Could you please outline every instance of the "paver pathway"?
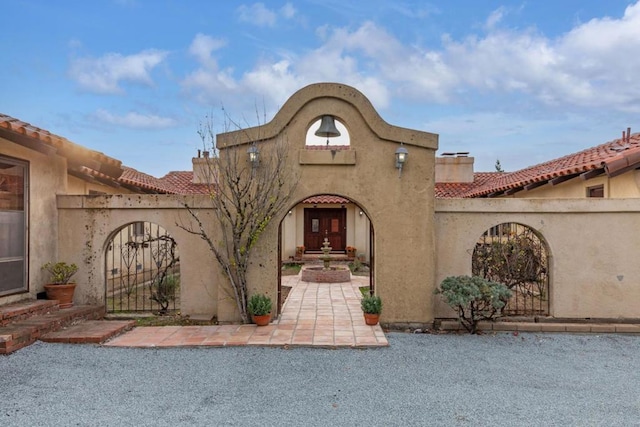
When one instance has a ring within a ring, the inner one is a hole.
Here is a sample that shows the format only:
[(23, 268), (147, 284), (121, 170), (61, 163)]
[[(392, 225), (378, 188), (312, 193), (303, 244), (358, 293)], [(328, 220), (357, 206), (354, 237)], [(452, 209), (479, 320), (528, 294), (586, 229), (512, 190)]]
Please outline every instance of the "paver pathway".
[(283, 276), (282, 281), (283, 285), (293, 287), (284, 305), (282, 315), (268, 326), (260, 327), (252, 325), (182, 326), (147, 327), (138, 327), (104, 344), (108, 346), (139, 347), (214, 346), (241, 346), (245, 345), (268, 346), (310, 346), (333, 347), (371, 347), (388, 346), (388, 342), (380, 326), (366, 326), (360, 306), (361, 293), (358, 286), (367, 286), (368, 278), (354, 276), (350, 282), (331, 284), (302, 282), (299, 276)]

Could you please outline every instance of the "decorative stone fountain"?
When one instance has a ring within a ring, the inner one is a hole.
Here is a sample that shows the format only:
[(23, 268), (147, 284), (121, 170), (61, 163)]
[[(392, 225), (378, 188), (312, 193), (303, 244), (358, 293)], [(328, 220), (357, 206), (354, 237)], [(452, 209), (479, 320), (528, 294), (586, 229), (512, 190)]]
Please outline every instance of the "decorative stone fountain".
[(303, 267), (301, 274), (301, 280), (306, 282), (329, 283), (349, 282), (351, 278), (350, 270), (344, 266), (330, 266), (332, 246), (331, 247), (327, 237), (325, 237), (321, 250), (323, 254), (321, 258), (323, 262), (323, 267)]
[(332, 249), (333, 248), (329, 246), (330, 244), (327, 237), (324, 238), (323, 246), (320, 250), (324, 253), (322, 258), (325, 270), (329, 270), (330, 268), (330, 262), (331, 258), (330, 253)]

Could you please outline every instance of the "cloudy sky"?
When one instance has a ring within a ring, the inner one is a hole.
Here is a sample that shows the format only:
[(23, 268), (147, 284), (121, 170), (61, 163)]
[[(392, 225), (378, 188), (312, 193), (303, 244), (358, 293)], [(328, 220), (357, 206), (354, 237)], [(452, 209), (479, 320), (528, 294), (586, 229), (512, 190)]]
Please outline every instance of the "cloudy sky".
[(440, 134), (440, 152), (469, 151), (476, 159), (476, 171), (492, 171), (497, 158), (505, 170), (515, 170), (618, 138), (627, 127), (640, 132), (640, 0), (534, 0), (514, 1), (438, 0), (434, 1), (334, 0), (268, 1), (264, 2), (175, 0), (2, 0), (0, 91), (0, 111), (119, 159), (129, 166), (159, 177), (172, 170), (190, 170), (191, 158), (202, 145), (197, 133), (199, 123), (209, 114), (222, 132), (223, 126), (222, 106), (235, 120), (257, 125), (256, 104), (270, 118), (295, 91), (311, 83), (328, 81), (349, 84), (365, 94), (386, 122)]

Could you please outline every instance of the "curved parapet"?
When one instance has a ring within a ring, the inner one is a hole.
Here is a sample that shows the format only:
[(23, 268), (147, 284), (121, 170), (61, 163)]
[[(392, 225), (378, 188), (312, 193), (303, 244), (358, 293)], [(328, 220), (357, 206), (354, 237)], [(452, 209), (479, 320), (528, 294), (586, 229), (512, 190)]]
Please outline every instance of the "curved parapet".
[(318, 99), (334, 98), (347, 103), (354, 107), (361, 115), (365, 122), (376, 136), (382, 140), (402, 142), (403, 144), (436, 150), (438, 146), (438, 138), (437, 134), (390, 125), (382, 119), (368, 99), (358, 90), (350, 86), (337, 83), (315, 83), (307, 86), (299, 90), (288, 99), (272, 120), (264, 125), (225, 133), (217, 135), (217, 147), (221, 148), (272, 139), (282, 132), (300, 110), (306, 105)]

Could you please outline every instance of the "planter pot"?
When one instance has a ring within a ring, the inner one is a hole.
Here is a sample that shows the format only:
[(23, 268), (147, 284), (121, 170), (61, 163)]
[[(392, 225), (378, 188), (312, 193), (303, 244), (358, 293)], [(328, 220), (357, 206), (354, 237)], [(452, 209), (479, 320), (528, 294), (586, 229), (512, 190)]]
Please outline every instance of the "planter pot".
[(48, 284), (44, 285), (45, 290), (47, 295), (47, 299), (52, 300), (57, 300), (59, 303), (59, 308), (63, 309), (65, 308), (69, 308), (73, 306), (73, 298), (76, 285), (75, 283), (73, 284)]
[(253, 322), (258, 326), (266, 326), (269, 324), (271, 317), (271, 313), (264, 315), (252, 315)]
[(374, 326), (374, 325), (378, 324), (380, 315), (379, 314), (363, 313), (366, 325)]

